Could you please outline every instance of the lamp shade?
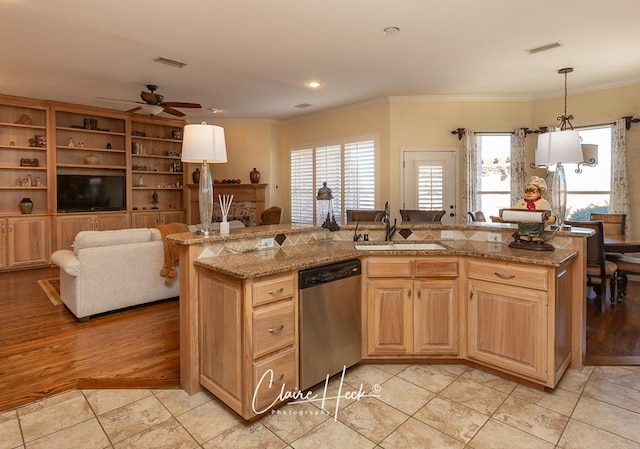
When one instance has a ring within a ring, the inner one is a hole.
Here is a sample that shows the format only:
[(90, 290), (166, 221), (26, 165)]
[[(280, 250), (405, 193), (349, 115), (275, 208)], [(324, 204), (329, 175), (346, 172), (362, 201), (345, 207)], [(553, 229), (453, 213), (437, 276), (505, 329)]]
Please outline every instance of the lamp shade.
[(583, 159), (582, 159), (585, 163), (590, 164), (597, 164), (598, 150), (598, 145), (592, 144), (582, 144)]
[(185, 125), (183, 132), (183, 136), (182, 155), (181, 160), (184, 162), (201, 162), (218, 163), (227, 162), (226, 144), (225, 142), (224, 129), (219, 126), (203, 123)]
[(546, 165), (560, 163), (582, 162), (583, 158), (582, 150), (578, 131), (572, 130), (565, 130), (553, 132), (543, 133), (538, 136), (537, 146), (535, 154), (535, 163), (538, 165)]

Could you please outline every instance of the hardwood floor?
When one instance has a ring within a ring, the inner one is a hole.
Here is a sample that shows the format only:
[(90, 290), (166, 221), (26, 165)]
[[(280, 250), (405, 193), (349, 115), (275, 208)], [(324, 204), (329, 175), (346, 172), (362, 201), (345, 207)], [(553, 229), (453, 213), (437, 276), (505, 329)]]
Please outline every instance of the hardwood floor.
[[(58, 276), (57, 268), (42, 269), (0, 273), (0, 412), (59, 392), (75, 388), (179, 388), (179, 312), (177, 299), (170, 300), (96, 317), (80, 324), (64, 306), (53, 306), (35, 281)], [(598, 300), (589, 300), (587, 315), (587, 364), (640, 364), (640, 283), (630, 282), (628, 297), (601, 314)]]
[(71, 388), (128, 388), (132, 387), (155, 388), (179, 388), (179, 315), (178, 300), (174, 299), (96, 317), (80, 324), (64, 306), (54, 306), (37, 284), (37, 280), (59, 276), (57, 267), (4, 273), (0, 274), (0, 358), (0, 412)]

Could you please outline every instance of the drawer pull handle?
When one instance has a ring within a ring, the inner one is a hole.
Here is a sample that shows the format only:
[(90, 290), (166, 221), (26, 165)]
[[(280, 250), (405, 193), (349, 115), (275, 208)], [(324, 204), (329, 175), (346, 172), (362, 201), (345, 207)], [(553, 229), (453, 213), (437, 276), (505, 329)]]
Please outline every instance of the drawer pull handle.
[(282, 293), (284, 290), (284, 288), (282, 286), (281, 288), (273, 290), (270, 290), (266, 293), (273, 295)]
[(276, 383), (280, 383), (284, 378), (284, 373), (277, 377), (279, 378), (274, 379), (269, 382), (269, 387), (271, 387)]
[(503, 273), (495, 272), (493, 273), (498, 277), (502, 279), (512, 279), (516, 277), (516, 275), (507, 273)]
[(408, 289), (408, 294), (407, 292), (408, 296), (409, 297), (410, 297), (412, 293), (412, 290), (410, 289)]
[(268, 332), (273, 334), (281, 332), (284, 328), (284, 325), (281, 325), (275, 328), (272, 328), (268, 329)]

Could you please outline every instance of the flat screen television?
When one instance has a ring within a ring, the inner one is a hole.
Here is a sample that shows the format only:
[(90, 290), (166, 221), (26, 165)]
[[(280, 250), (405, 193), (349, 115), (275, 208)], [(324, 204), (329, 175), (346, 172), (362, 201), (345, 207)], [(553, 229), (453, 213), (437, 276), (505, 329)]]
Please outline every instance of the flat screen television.
[(125, 210), (125, 177), (121, 175), (77, 175), (57, 174), (57, 208), (58, 212), (75, 212), (102, 211)]

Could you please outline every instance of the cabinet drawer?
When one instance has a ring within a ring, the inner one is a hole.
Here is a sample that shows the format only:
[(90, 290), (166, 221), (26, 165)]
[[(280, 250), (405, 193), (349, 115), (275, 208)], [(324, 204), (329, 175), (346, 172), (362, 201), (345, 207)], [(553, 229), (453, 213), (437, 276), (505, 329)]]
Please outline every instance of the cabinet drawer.
[(367, 260), (366, 265), (366, 271), (367, 277), (411, 277), (412, 273), (411, 260), (403, 258), (372, 258)]
[(414, 262), (414, 277), (458, 277), (458, 261), (451, 259), (416, 259)]
[(275, 401), (279, 394), (283, 385), (285, 391), (294, 391), (296, 387), (296, 370), (295, 355), (293, 347), (282, 352), (253, 363), (253, 379), (251, 392), (252, 396), (251, 399), (255, 406), (255, 410), (259, 413), (265, 410)]
[(473, 261), (469, 261), (469, 268), (468, 277), (488, 281), (546, 291), (548, 287), (547, 269), (531, 266), (514, 265), (505, 263), (497, 263)]
[(294, 304), (293, 300), (288, 300), (258, 308), (252, 312), (253, 329), (253, 357), (257, 358), (268, 353), (284, 347), (293, 344), (294, 340), (294, 327), (295, 323)]
[(259, 280), (253, 284), (253, 305), (255, 306), (287, 298), (293, 296), (295, 287), (293, 276), (279, 276), (277, 277), (270, 277)]

